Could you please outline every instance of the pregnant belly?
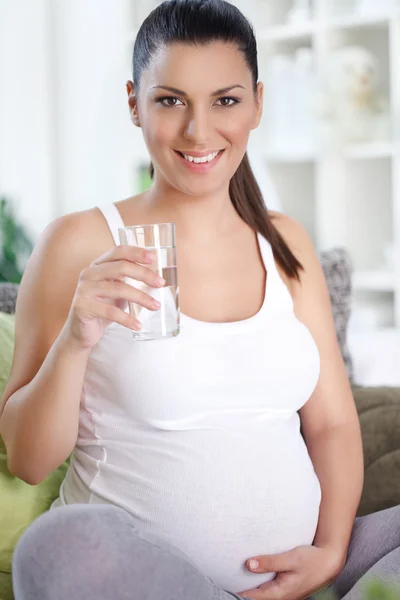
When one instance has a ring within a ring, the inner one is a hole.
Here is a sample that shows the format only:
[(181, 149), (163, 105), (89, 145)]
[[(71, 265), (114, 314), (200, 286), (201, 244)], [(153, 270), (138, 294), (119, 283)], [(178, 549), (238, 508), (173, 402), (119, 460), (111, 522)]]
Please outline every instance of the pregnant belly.
[[(193, 432), (179, 432), (179, 436), (167, 436), (163, 445), (158, 436), (158, 445), (136, 443), (133, 451), (124, 455), (123, 447), (114, 447), (119, 456), (114, 456), (111, 448), (107, 450), (108, 457), (91, 487), (93, 502), (98, 498), (124, 507), (154, 534), (180, 549), (203, 573), (223, 589), (237, 593), (273, 579), (274, 574), (252, 574), (244, 567), (245, 560), (255, 555), (274, 554), (312, 543), (317, 526), (321, 493), (319, 483), (302, 437), (292, 435), (279, 439), (263, 435), (263, 439), (233, 436), (228, 432), (203, 432)], [(129, 454), (129, 470), (121, 467), (128, 459)], [(119, 465), (118, 472), (113, 465)]]
[[(222, 588), (236, 593), (259, 585), (272, 579), (274, 575), (257, 575), (249, 572), (243, 564), (251, 556), (284, 552), (298, 546), (311, 544), (315, 534), (319, 515), (320, 489), (315, 475), (297, 461), (291, 466), (280, 464), (279, 470), (267, 468), (262, 471), (249, 468), (245, 471), (225, 469), (219, 472), (215, 467), (211, 475), (210, 470), (197, 469), (182, 475), (182, 483), (174, 485), (164, 497), (163, 501), (148, 507), (149, 525), (154, 532), (182, 550), (200, 569), (207, 576)], [(190, 476), (192, 483), (184, 484)]]

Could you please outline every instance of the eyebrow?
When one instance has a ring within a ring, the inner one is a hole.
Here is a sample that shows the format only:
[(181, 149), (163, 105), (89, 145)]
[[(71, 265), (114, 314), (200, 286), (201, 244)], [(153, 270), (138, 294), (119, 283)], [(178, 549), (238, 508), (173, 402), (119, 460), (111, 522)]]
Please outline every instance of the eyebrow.
[[(243, 85), (239, 84), (234, 84), (234, 85), (223, 88), (217, 90), (210, 95), (215, 96), (227, 93), (233, 89), (239, 87), (243, 89), (246, 89)], [(187, 94), (183, 91), (173, 87), (162, 85), (160, 86), (155, 86), (150, 89), (164, 89), (182, 96), (187, 97)]]

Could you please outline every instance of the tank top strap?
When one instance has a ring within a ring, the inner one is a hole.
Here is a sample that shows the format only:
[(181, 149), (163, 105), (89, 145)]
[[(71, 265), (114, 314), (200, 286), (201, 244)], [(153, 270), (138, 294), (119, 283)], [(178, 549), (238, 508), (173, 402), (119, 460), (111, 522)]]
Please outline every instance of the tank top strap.
[(268, 241), (259, 231), (257, 235), (261, 254), (266, 270), (268, 274), (268, 272), (275, 277), (278, 273), (274, 258), (272, 247), (269, 241)]
[(97, 207), (103, 215), (107, 223), (114, 240), (115, 245), (120, 245), (118, 229), (125, 226), (119, 211), (114, 203), (108, 203), (110, 204), (102, 205)]
[(266, 294), (271, 305), (273, 305), (281, 311), (289, 310), (289, 312), (292, 312), (294, 307), (292, 297), (278, 270), (275, 260), (271, 243), (260, 233), (258, 233), (258, 237), (261, 253), (267, 273)]

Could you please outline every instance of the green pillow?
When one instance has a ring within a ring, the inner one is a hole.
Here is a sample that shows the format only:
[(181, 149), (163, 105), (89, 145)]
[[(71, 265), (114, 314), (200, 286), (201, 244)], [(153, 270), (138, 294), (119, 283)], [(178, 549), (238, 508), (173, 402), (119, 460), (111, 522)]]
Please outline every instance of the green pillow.
[[(15, 477), (8, 472), (5, 447), (0, 435), (0, 572), (11, 573), (11, 561), (14, 548), (23, 531), (30, 525), (33, 520), (48, 509), (51, 503), (58, 495), (61, 483), (65, 476), (68, 465), (68, 460), (37, 486), (32, 486)], [(14, 315), (10, 315), (0, 312), (0, 396), (2, 396), (11, 368), (14, 344)]]
[[(13, 355), (14, 343), (14, 331), (15, 315), (0, 312), (0, 399), (2, 396), (10, 373)], [(4, 451), (4, 444), (0, 435), (0, 452)]]

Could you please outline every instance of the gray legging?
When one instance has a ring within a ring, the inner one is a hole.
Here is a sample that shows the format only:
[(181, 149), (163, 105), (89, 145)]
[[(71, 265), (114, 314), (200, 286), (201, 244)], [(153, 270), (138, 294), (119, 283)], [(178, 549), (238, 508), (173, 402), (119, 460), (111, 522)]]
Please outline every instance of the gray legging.
[[(125, 510), (109, 505), (94, 505), (77, 504), (57, 508), (42, 515), (24, 533), (16, 547), (13, 560), (13, 586), (16, 600), (230, 600), (242, 597), (223, 590), (207, 577), (178, 549), (150, 534)], [(361, 600), (366, 579), (373, 576), (400, 584), (400, 506), (356, 519), (350, 545), (347, 564), (334, 585), (339, 598), (349, 600)]]

